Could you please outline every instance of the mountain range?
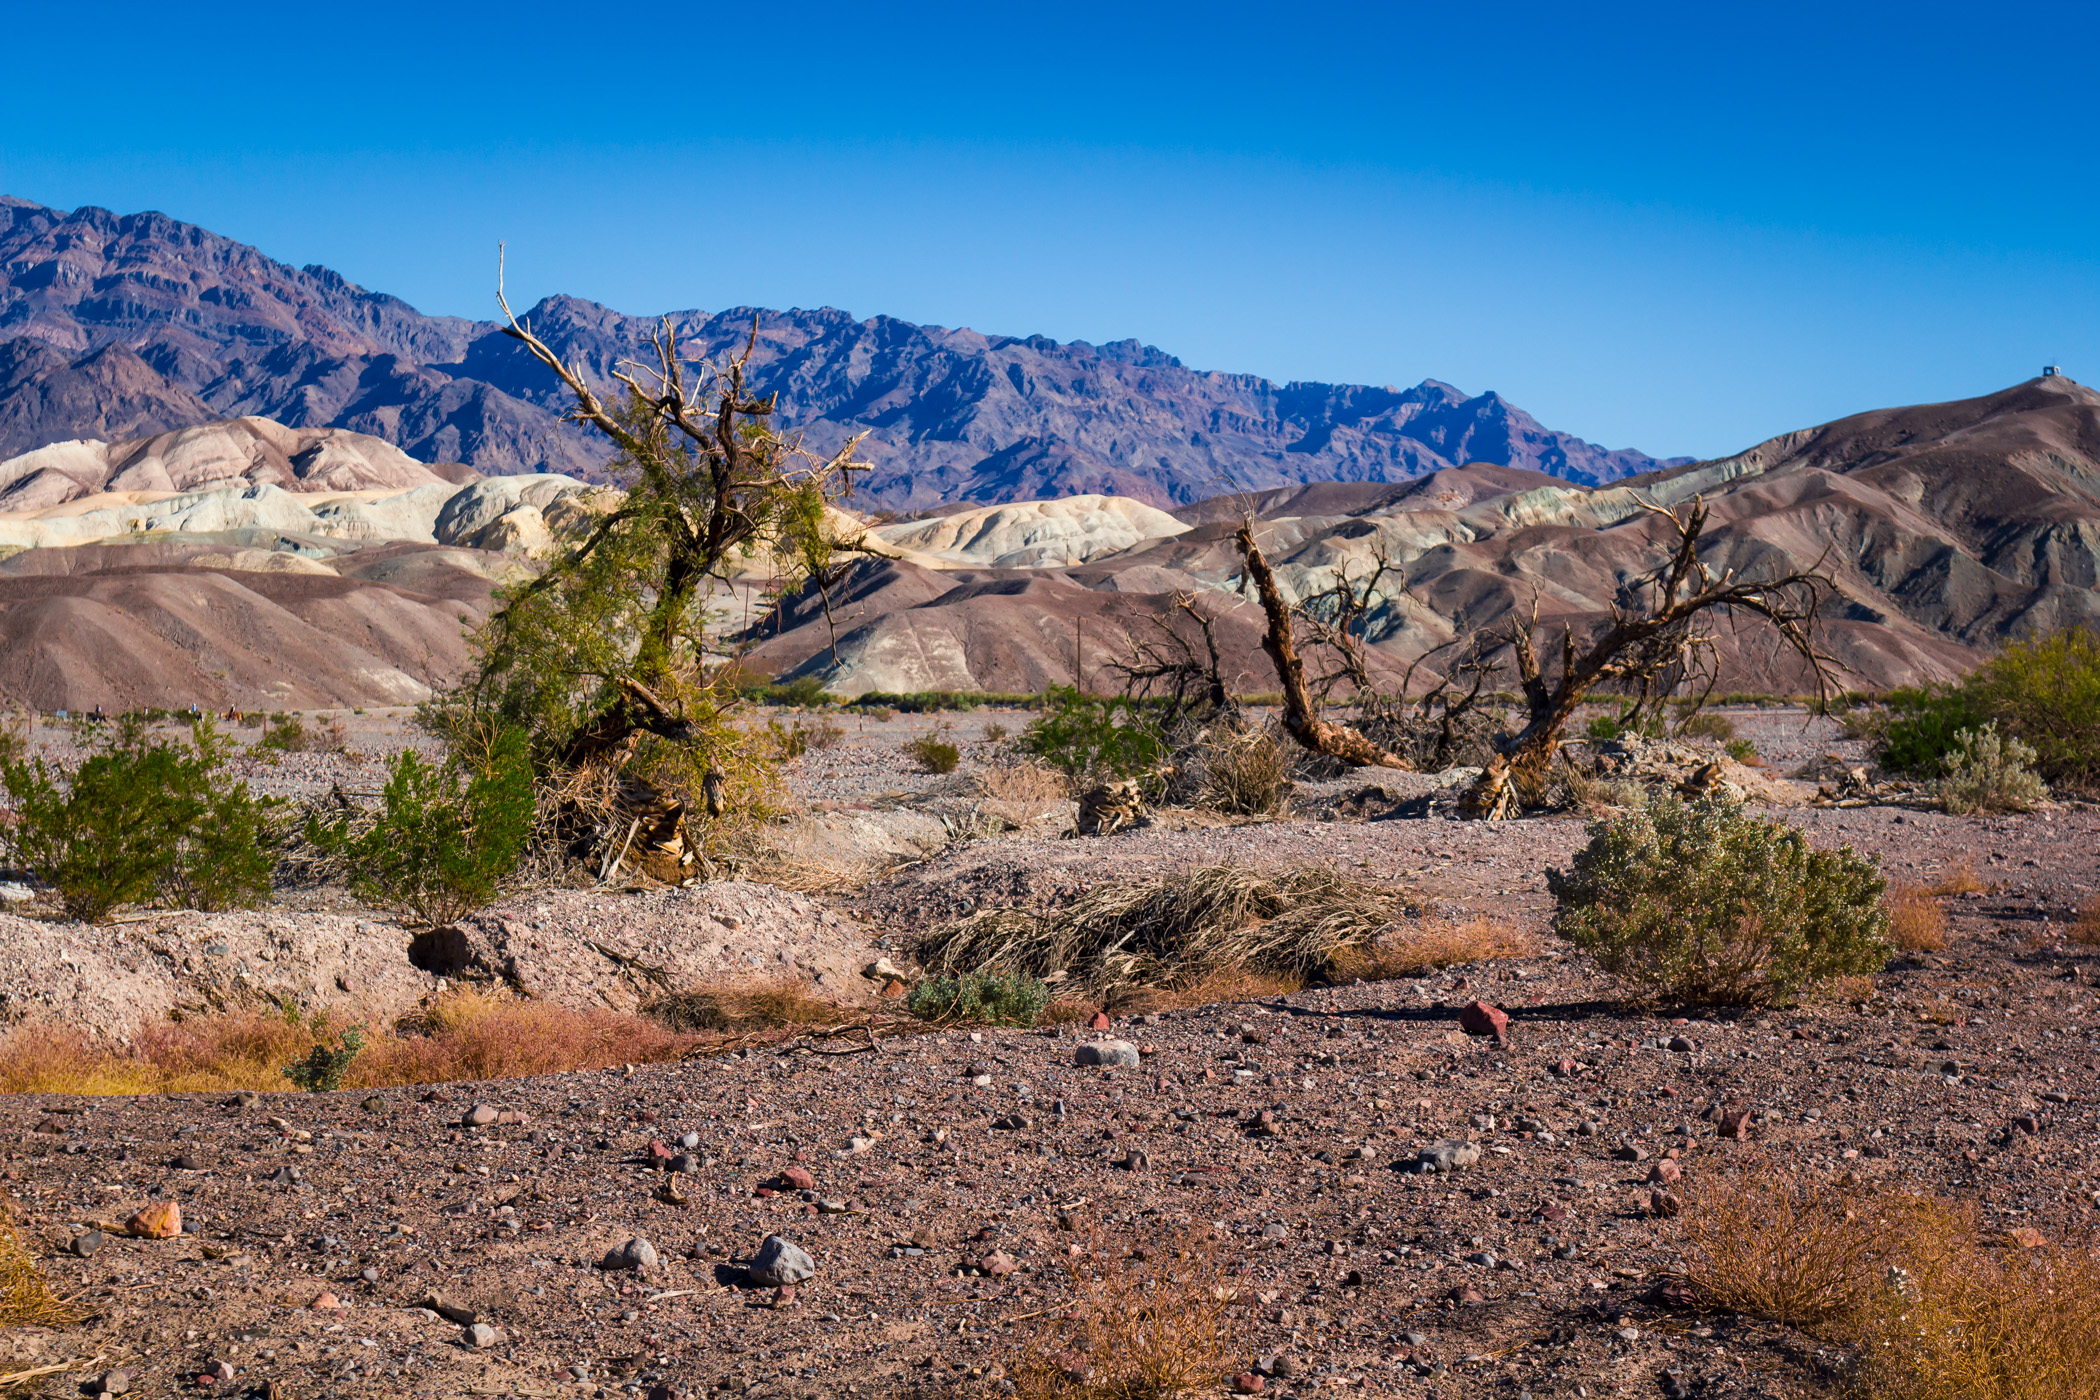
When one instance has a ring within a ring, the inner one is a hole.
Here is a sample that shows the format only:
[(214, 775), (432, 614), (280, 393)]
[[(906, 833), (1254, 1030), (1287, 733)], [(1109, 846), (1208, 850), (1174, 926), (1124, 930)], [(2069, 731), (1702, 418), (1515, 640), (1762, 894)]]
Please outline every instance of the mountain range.
[[(674, 311), (668, 318), (692, 354), (712, 358), (740, 348), (756, 324), (755, 385), (780, 394), (783, 422), (821, 451), (865, 431), (863, 455), (876, 466), (856, 492), (860, 508), (912, 513), (952, 505), (1105, 493), (1173, 507), (1231, 491), (1270, 491), (1320, 481), (1397, 482), (1474, 461), (1525, 469), (1592, 486), (1689, 461), (1608, 449), (1551, 429), (1491, 391), (1473, 397), (1433, 379), (1410, 388), (1274, 382), (1253, 375), (1200, 371), (1133, 339), (1098, 345), (854, 317), (841, 309)], [(562, 420), (563, 400), (553, 379), (494, 323), (428, 315), (319, 266), (288, 267), (245, 245), (155, 212), (120, 215), (93, 206), (63, 211), (0, 195), (0, 460), (64, 439), (136, 439), (221, 418), (265, 417), (294, 430), (338, 428), (383, 439), (424, 463), (462, 462), (487, 475), (552, 472), (598, 477), (608, 452), (603, 441)], [(537, 334), (602, 384), (620, 359), (644, 348), (658, 321), (555, 295), (525, 313)]]

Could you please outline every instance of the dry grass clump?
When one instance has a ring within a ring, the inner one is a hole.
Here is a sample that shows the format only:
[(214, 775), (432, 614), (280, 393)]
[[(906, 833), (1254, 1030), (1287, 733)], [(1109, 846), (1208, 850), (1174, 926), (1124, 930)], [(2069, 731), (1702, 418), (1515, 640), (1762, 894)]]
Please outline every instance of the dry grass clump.
[(1891, 886), (1883, 898), (1888, 915), (1888, 938), (1893, 947), (1903, 951), (1941, 951), (1947, 946), (1947, 929), (1945, 917), (1931, 891), (1913, 886)]
[(691, 990), (662, 997), (641, 1007), (642, 1015), (678, 1033), (738, 1035), (759, 1030), (838, 1023), (842, 1016), (841, 1007), (816, 995), (807, 982), (785, 979)]
[(1968, 861), (1962, 861), (1945, 870), (1929, 892), (1940, 897), (1957, 897), (1972, 893), (1983, 893), (1987, 888)]
[(2070, 931), (2070, 939), (2079, 945), (2091, 947), (2100, 946), (2100, 897), (2084, 905)]
[[(343, 1078), (344, 1089), (526, 1076), (675, 1060), (704, 1042), (645, 1016), (584, 1010), (460, 989), (439, 998), (387, 1031), (366, 1027), (364, 1047)], [(75, 1029), (31, 1022), (0, 1035), (0, 1092), (104, 1095), (251, 1090), (285, 1093), (293, 1088), (282, 1069), (322, 1045), (335, 1045), (338, 1031), (324, 1020), (301, 1020), (257, 1012), (239, 1012), (148, 1023), (124, 1046), (95, 1043)]]
[(1046, 980), (1064, 972), (1069, 990), (1104, 998), (1133, 989), (1185, 990), (1224, 970), (1304, 980), (1327, 974), (1342, 954), (1371, 944), (1381, 932), (1416, 908), (1407, 892), (1311, 866), (1271, 877), (1244, 867), (1223, 864), (1145, 880), (1103, 883), (1053, 911), (1040, 914), (1012, 908), (983, 911), (935, 930), (920, 943), (916, 956), (930, 974), (1017, 973)]
[(1271, 816), (1283, 811), (1290, 788), (1289, 775), (1293, 757), (1270, 727), (1214, 733), (1201, 747), (1202, 776), (1197, 799), (1201, 805), (1234, 816)]
[(1396, 926), (1365, 947), (1346, 950), (1335, 959), (1334, 974), (1340, 978), (1358, 978), (1369, 981), (1417, 977), (1447, 966), (1480, 961), (1531, 957), (1541, 950), (1537, 936), (1510, 924), (1482, 916), (1460, 920), (1440, 919)]
[(989, 766), (971, 776), (985, 814), (1023, 831), (1062, 811), (1071, 797), (1071, 781), (1065, 774), (1040, 763), (1022, 762)]
[(2091, 1247), (2049, 1242), (2030, 1230), (2012, 1238), (1984, 1232), (1973, 1208), (1901, 1192), (1882, 1193), (1786, 1175), (1764, 1163), (1735, 1177), (1709, 1179), (1694, 1188), (1682, 1218), (1690, 1283), (1712, 1305), (1786, 1324), (1855, 1350), (1859, 1387), (1866, 1395), (1906, 1400), (2032, 1400), (2100, 1396), (2100, 1259)]
[(1010, 1368), (1020, 1400), (1156, 1400), (1217, 1389), (1233, 1369), (1240, 1350), (1233, 1288), (1226, 1280), (1212, 1242), (1190, 1238), (1161, 1247), (1093, 1252), (1064, 1266), (1076, 1295), (1037, 1327)]
[(31, 1326), (59, 1327), (81, 1320), (86, 1312), (54, 1294), (19, 1238), (12, 1210), (0, 1205), (0, 1328)]

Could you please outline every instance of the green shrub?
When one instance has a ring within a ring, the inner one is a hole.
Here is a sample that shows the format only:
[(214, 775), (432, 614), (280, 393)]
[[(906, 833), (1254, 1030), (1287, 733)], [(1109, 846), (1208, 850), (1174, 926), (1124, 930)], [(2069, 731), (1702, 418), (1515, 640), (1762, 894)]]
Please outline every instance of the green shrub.
[(1875, 864), (1849, 849), (1818, 852), (1794, 827), (1748, 815), (1737, 805), (1715, 796), (1689, 805), (1672, 796), (1650, 796), (1629, 811), (1589, 825), (1590, 842), (1566, 871), (1548, 870), (1548, 884), (1556, 900), (1554, 930), (1594, 956), (1605, 970), (1665, 999), (1694, 1004), (1764, 1004), (1788, 1001), (1815, 983), (1879, 969), (1887, 954), (1884, 880)]
[(1676, 731), (1679, 737), (1692, 738), (1708, 738), (1725, 742), (1733, 739), (1735, 735), (1734, 725), (1726, 716), (1711, 710), (1697, 710), (1685, 716), (1679, 723)]
[(346, 1074), (362, 1050), (364, 1037), (359, 1029), (352, 1027), (343, 1032), (339, 1048), (332, 1050), (318, 1041), (305, 1059), (283, 1067), (282, 1074), (300, 1089), (309, 1092), (332, 1092), (339, 1089)]
[(305, 725), (295, 716), (283, 715), (267, 726), (256, 742), (255, 747), (261, 749), (272, 749), (288, 753), (304, 752), (313, 746)]
[(360, 895), (427, 925), (444, 924), (494, 900), (500, 881), (515, 867), (531, 829), (535, 811), (532, 775), (524, 734), (516, 730), (504, 732), (470, 770), (456, 753), (440, 764), (428, 764), (412, 750), (402, 751), (393, 765), (376, 822), (358, 833), (347, 816), (328, 827), (311, 818), (307, 836), (316, 847), (341, 853)]
[(1134, 777), (1157, 770), (1167, 761), (1168, 745), (1152, 709), (1129, 697), (1103, 697), (1084, 694), (1073, 687), (1060, 687), (1046, 695), (1043, 712), (1024, 729), (1019, 745), (1028, 753), (1077, 778)]
[(2075, 628), (2010, 643), (1965, 684), (1983, 716), (1995, 720), (2003, 733), (2032, 747), (2034, 770), (2052, 786), (2084, 791), (2100, 790), (2100, 630)]
[(1633, 707), (1627, 707), (1615, 716), (1600, 715), (1592, 717), (1587, 723), (1585, 732), (1593, 741), (1606, 742), (1634, 736), (1655, 739), (1666, 737), (1661, 720), (1653, 715), (1636, 720)]
[(1943, 776), (1931, 786), (1946, 811), (1957, 816), (1981, 812), (2029, 812), (2047, 798), (2046, 784), (2031, 769), (2037, 752), (2019, 739), (1999, 736), (1995, 723), (1987, 723), (1977, 730), (1958, 730), (1953, 749), (1941, 761)]
[(997, 1025), (1032, 1026), (1051, 1002), (1048, 984), (1024, 974), (965, 973), (960, 976), (930, 977), (913, 988), (905, 1004), (909, 1013), (920, 1019), (943, 1022), (977, 1022)]
[(1926, 777), (1941, 773), (1945, 757), (1955, 749), (1957, 732), (1981, 727), (1988, 719), (1977, 695), (1965, 686), (1898, 687), (1885, 698), (1886, 715), (1881, 719), (1875, 745), (1875, 761), (1888, 771)]
[(945, 725), (938, 725), (931, 733), (909, 740), (903, 749), (928, 773), (945, 775), (954, 772), (960, 762), (961, 755), (958, 747), (946, 739)]
[(142, 722), (126, 717), (102, 735), (97, 750), (69, 774), (16, 751), (0, 757), (0, 777), (17, 816), (6, 837), (20, 863), (58, 891), (65, 910), (76, 919), (100, 920), (120, 905), (146, 903), (214, 910), (257, 904), (269, 896), (274, 834), (268, 827), (275, 800), (251, 798), (245, 785), (223, 776), (229, 745), (207, 718), (195, 722), (189, 745), (150, 740)]
[(1732, 738), (1723, 743), (1723, 751), (1728, 757), (1739, 763), (1750, 764), (1757, 760), (1758, 752), (1754, 743), (1748, 739)]
[(785, 683), (753, 685), (745, 693), (747, 697), (769, 705), (811, 708), (816, 708), (831, 703), (832, 697), (825, 691), (822, 679), (814, 676), (804, 676)]

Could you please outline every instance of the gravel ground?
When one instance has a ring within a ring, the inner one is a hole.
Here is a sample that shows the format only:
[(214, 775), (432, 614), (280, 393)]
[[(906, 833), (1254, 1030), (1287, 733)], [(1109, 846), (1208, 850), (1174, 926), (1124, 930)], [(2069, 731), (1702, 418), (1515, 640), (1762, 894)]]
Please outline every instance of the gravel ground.
[[(1758, 1161), (1973, 1200), (1990, 1227), (2032, 1226), (2052, 1238), (2095, 1227), (2100, 951), (2065, 942), (2066, 921), (2100, 888), (2100, 812), (2066, 807), (2024, 818), (1964, 818), (1864, 807), (1784, 812), (1820, 843), (1858, 845), (1908, 883), (1967, 866), (1987, 889), (1941, 900), (1952, 930), (1946, 951), (1895, 958), (1869, 1002), (1681, 1019), (1626, 1005), (1589, 963), (1565, 950), (1433, 975), (1162, 1014), (1112, 1027), (1144, 1052), (1140, 1068), (1079, 1069), (1077, 1031), (937, 1032), (842, 1056), (802, 1047), (666, 1066), (375, 1095), (0, 1099), (0, 1170), (49, 1277), (96, 1310), (88, 1323), (0, 1338), (0, 1370), (63, 1363), (53, 1395), (121, 1363), (141, 1395), (191, 1394), (214, 1363), (232, 1371), (216, 1393), (292, 1396), (995, 1395), (1033, 1329), (1061, 1300), (1074, 1247), (1166, 1270), (1158, 1248), (1192, 1230), (1213, 1233), (1241, 1327), (1239, 1364), (1272, 1361), (1269, 1395), (1633, 1396), (1673, 1387), (1710, 1396), (1836, 1394), (1830, 1360), (1797, 1334), (1651, 1302), (1651, 1287), (1678, 1259), (1677, 1223), (1649, 1211), (1650, 1173), (1673, 1150), (1689, 1184)], [(1542, 876), (1584, 839), (1577, 819), (1482, 825), (1433, 820), (1175, 822), (1095, 840), (1013, 837), (966, 842), (813, 906), (822, 937), (903, 948), (936, 921), (989, 902), (1047, 902), (1094, 882), (1227, 859), (1269, 868), (1316, 863), (1413, 886), (1438, 906), (1543, 929), (1549, 910)], [(796, 764), (789, 779), (805, 803), (856, 806), (938, 789), (897, 748), (936, 721), (902, 715)], [(666, 950), (682, 925), (609, 893), (583, 908), (510, 909), (511, 935), (623, 933)], [(1737, 723), (1777, 768), (1843, 749), (1798, 716), (1747, 713)], [(769, 1232), (806, 1247), (817, 1271), (791, 1301), (748, 1286), (744, 1266)], [(83, 1259), (71, 1242), (158, 1199), (179, 1203), (187, 1232), (170, 1241), (111, 1237)], [(1395, 1169), (1446, 1138), (1476, 1142), (1478, 1165), (1446, 1177)], [(1506, 1009), (1514, 1029), (1506, 1046), (1461, 1031), (1459, 1010), (1477, 997)], [(659, 1262), (641, 1273), (599, 1267), (609, 1249), (647, 1238)], [(673, 1204), (651, 1144), (695, 1157)], [(1753, 1110), (1748, 1142), (1718, 1136), (1723, 1102)], [(492, 1337), (419, 1306), (434, 1292)], [(951, 720), (967, 740), (1015, 715)], [(1016, 1262), (1011, 1274), (980, 1269), (996, 1251)], [(511, 1115), (469, 1127), (477, 1103)], [(711, 927), (710, 957), (736, 951)]]

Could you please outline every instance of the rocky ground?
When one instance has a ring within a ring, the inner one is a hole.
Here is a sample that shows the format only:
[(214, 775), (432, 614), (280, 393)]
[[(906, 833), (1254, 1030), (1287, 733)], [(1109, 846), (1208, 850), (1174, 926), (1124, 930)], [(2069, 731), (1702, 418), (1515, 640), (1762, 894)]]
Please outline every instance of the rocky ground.
[[(1966, 866), (1985, 889), (1944, 899), (1949, 947), (1893, 960), (1868, 999), (1788, 1011), (1689, 1017), (1625, 1007), (1588, 963), (1549, 941), (1538, 957), (1076, 1029), (933, 1032), (842, 1055), (836, 1042), (616, 1072), (374, 1094), (0, 1099), (0, 1168), (48, 1277), (95, 1313), (66, 1330), (19, 1329), (0, 1344), (0, 1371), (54, 1364), (51, 1395), (122, 1368), (135, 1394), (199, 1393), (198, 1376), (228, 1373), (215, 1394), (329, 1395), (994, 1394), (1064, 1298), (1074, 1249), (1166, 1278), (1189, 1274), (1173, 1247), (1207, 1233), (1242, 1327), (1237, 1356), (1276, 1395), (1798, 1395), (1835, 1391), (1834, 1358), (1777, 1329), (1668, 1309), (1652, 1293), (1678, 1256), (1678, 1222), (1651, 1211), (1652, 1176), (1683, 1197), (1703, 1180), (1761, 1164), (1895, 1182), (1976, 1201), (1988, 1225), (2063, 1235), (2095, 1224), (2100, 951), (2066, 942), (2067, 921), (2100, 885), (2100, 812), (2065, 807), (2026, 818), (1964, 818), (1872, 807), (1787, 812), (1820, 842), (1851, 842), (1919, 885)], [(1437, 904), (1544, 929), (1544, 874), (1582, 841), (1580, 821), (1305, 820), (1246, 825), (1175, 823), (1088, 841), (1021, 834), (959, 843), (858, 890), (812, 897), (812, 918), (874, 950), (898, 951), (936, 917), (1187, 863), (1326, 864), (1411, 885)], [(903, 715), (802, 760), (791, 781), (812, 811), (873, 816), (944, 788), (903, 759), (898, 745), (938, 721)], [(676, 904), (705, 892), (591, 895), (601, 932), (646, 925), (666, 947), (693, 935)], [(1797, 716), (1738, 719), (1776, 768), (1843, 746)], [(770, 1234), (794, 1240), (815, 1264), (791, 1299), (752, 1285), (745, 1268)], [(155, 1201), (181, 1207), (181, 1236), (132, 1239), (112, 1229)], [(1404, 1169), (1444, 1140), (1476, 1143), (1478, 1161), (1447, 1176)], [(1105, 1035), (1136, 1046), (1136, 1068), (1080, 1068), (1074, 1052)], [(948, 720), (972, 767), (1003, 761), (978, 738), (1007, 715)], [(1508, 1012), (1507, 1042), (1465, 1033), (1459, 1013), (1477, 998)], [(603, 1267), (632, 1238), (655, 1259), (642, 1269)], [(1724, 1103), (1749, 1108), (1744, 1141), (1721, 1135)], [(544, 928), (586, 915), (549, 905)]]

